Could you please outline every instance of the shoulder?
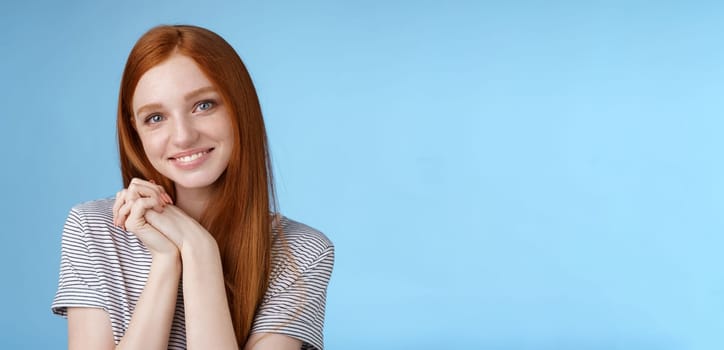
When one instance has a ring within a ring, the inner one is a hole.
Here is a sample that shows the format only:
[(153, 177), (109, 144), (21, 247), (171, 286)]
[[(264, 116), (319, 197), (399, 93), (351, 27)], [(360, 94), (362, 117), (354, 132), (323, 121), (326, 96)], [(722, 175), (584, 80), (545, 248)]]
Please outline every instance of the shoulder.
[(286, 250), (294, 256), (301, 260), (316, 259), (325, 254), (333, 254), (334, 250), (334, 245), (330, 239), (323, 233), (317, 229), (289, 218), (282, 216), (278, 223), (274, 228), (274, 242), (273, 246), (274, 250)]
[(84, 202), (77, 204), (71, 208), (71, 213), (87, 218), (98, 219), (102, 220), (107, 219), (110, 215), (110, 220), (112, 220), (112, 208), (114, 203), (114, 199), (110, 197), (106, 198), (89, 201)]
[(271, 294), (286, 289), (301, 276), (321, 273), (329, 278), (334, 264), (335, 247), (330, 239), (323, 233), (317, 229), (286, 217), (280, 217), (273, 229), (274, 238), (272, 249), (272, 265), (270, 289)]
[(120, 243), (132, 243), (136, 240), (134, 235), (125, 231), (113, 225), (113, 214), (112, 210), (115, 199), (111, 198), (100, 199), (84, 202), (75, 205), (71, 208), (66, 221), (63, 232), (64, 241), (82, 240), (85, 246), (96, 246), (106, 248), (110, 246), (114, 246)]
[(66, 221), (64, 229), (65, 235), (74, 234), (83, 236), (87, 236), (89, 231), (98, 230), (105, 230), (113, 226), (112, 221), (113, 216), (112, 211), (113, 202), (109, 199), (99, 199), (80, 203), (75, 205), (71, 208)]
[(326, 293), (334, 263), (334, 245), (326, 235), (312, 227), (285, 217), (280, 217), (273, 230), (274, 238), (272, 257), (272, 269), (267, 290), (255, 317), (252, 333), (262, 332), (284, 334), (303, 341), (303, 349), (323, 349), (323, 330), (326, 301)]
[(303, 246), (309, 247), (309, 245), (316, 246), (323, 249), (333, 247), (333, 244), (327, 236), (319, 230), (298, 221), (292, 219), (282, 215), (277, 225), (275, 225), (274, 230), (275, 238), (279, 238), (280, 232), (292, 247), (298, 246), (302, 247)]

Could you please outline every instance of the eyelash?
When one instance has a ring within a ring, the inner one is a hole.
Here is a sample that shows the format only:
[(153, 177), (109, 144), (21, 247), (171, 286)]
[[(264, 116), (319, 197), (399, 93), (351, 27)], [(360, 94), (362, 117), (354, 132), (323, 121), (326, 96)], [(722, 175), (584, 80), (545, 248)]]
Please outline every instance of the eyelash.
[(163, 117), (159, 114), (153, 114), (149, 116), (144, 120), (145, 125), (146, 124), (155, 124), (159, 122), (161, 120), (154, 122), (151, 120), (155, 117)]
[(216, 106), (216, 102), (213, 100), (203, 100), (196, 104), (194, 110), (195, 110), (204, 104), (208, 104), (210, 106), (206, 109), (200, 110), (203, 112), (208, 111), (212, 109)]
[[(210, 110), (216, 107), (216, 102), (213, 100), (205, 100), (198, 102), (194, 107), (194, 111), (196, 111), (202, 105), (207, 104), (210, 106), (205, 109), (200, 110), (201, 112), (205, 112)], [(153, 122), (152, 119), (156, 117), (159, 117), (163, 118), (163, 116), (159, 114), (152, 114), (147, 117), (144, 121), (147, 124), (155, 124), (161, 121), (161, 120)]]

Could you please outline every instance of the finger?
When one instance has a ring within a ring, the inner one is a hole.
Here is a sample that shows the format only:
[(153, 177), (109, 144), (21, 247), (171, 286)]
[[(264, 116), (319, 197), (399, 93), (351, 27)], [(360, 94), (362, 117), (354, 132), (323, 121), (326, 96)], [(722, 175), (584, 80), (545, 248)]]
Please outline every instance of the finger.
[(125, 201), (124, 197), (125, 195), (125, 189), (121, 189), (123, 190), (117, 192), (116, 194), (116, 198), (112, 209), (113, 217), (113, 222), (115, 226), (119, 226), (120, 222), (119, 220), (118, 222), (118, 213), (120, 208), (123, 204)]
[(127, 217), (124, 223), (127, 230), (132, 231), (141, 229), (145, 227), (147, 223), (144, 217), (146, 211), (153, 209), (157, 205), (157, 201), (152, 198), (139, 198), (130, 205), (127, 205), (130, 209)]
[[(177, 224), (178, 217), (169, 217), (168, 214), (160, 214), (148, 209), (144, 215), (146, 222), (160, 232), (180, 249), (183, 247), (183, 235), (179, 234)], [(166, 210), (179, 210), (172, 205), (171, 205), (166, 208)]]
[(138, 201), (142, 201), (147, 204), (150, 203), (154, 204), (150, 206), (146, 209), (151, 209), (156, 211), (160, 213), (164, 211), (165, 203), (161, 202), (158, 198), (148, 197), (140, 197), (133, 200), (127, 201), (123, 204), (119, 210), (118, 217), (117, 221), (121, 224), (121, 226), (125, 231), (128, 227), (123, 224), (127, 221), (130, 214), (134, 207)]
[(156, 185), (152, 185), (136, 183), (129, 185), (129, 192), (133, 193), (132, 199), (142, 198), (155, 198), (158, 202), (160, 207), (156, 209), (159, 209), (168, 204), (167, 197), (163, 191), (162, 187)]
[(160, 198), (167, 204), (173, 204), (173, 202), (169, 194), (165, 192), (165, 188), (164, 190), (162, 186), (158, 186), (160, 187)]
[(140, 183), (136, 182), (138, 183), (133, 183), (129, 184), (128, 189), (131, 193), (132, 192), (140, 197), (152, 197), (156, 196), (160, 197), (162, 192), (157, 185), (155, 185), (148, 183)]
[(162, 193), (161, 194), (166, 203), (171, 204), (173, 204), (173, 201), (169, 194), (166, 192), (164, 187), (156, 184), (156, 182), (152, 179), (150, 179), (149, 182), (155, 185), (159, 186), (160, 189)]
[(139, 198), (127, 201), (119, 208), (118, 215), (116, 221), (121, 225), (119, 225), (122, 229), (127, 230), (127, 228), (124, 223), (128, 220), (129, 215), (137, 201), (142, 200), (147, 203), (154, 203), (154, 205), (148, 208), (154, 210), (160, 213), (164, 211), (165, 204), (157, 198), (147, 197), (139, 197)]
[(129, 190), (136, 192), (139, 196), (144, 197), (150, 197), (157, 196), (170, 205), (172, 201), (166, 192), (163, 186), (158, 185), (151, 181), (147, 181), (137, 178), (133, 178), (129, 185)]
[(167, 204), (173, 204), (173, 201), (170, 195), (169, 194), (164, 192), (162, 195), (163, 195), (165, 200)]
[(164, 187), (158, 184), (152, 179), (151, 179), (147, 182), (149, 182), (154, 185), (158, 186), (159, 190), (160, 190), (163, 197), (167, 200), (168, 204), (172, 204), (172, 199), (168, 193), (166, 191)]
[(129, 188), (119, 191), (116, 195), (116, 200), (113, 207), (113, 223), (117, 226), (122, 226), (125, 221), (130, 210), (130, 207), (126, 207), (122, 212), (121, 209), (126, 202), (131, 202), (141, 197), (153, 197), (157, 198), (158, 204), (154, 209), (162, 213), (165, 204), (171, 204), (172, 202), (162, 186), (156, 185), (154, 183), (137, 178), (132, 178), (129, 184)]
[(146, 180), (138, 178), (132, 178), (129, 184), (129, 187), (131, 184), (144, 185), (152, 187), (157, 187), (163, 190), (163, 187), (159, 185), (153, 180)]
[(125, 224), (125, 222), (131, 210), (132, 206), (135, 201), (136, 200), (131, 200), (129, 201), (124, 201), (120, 208), (118, 210), (118, 215), (117, 213), (116, 221), (119, 225), (118, 226), (125, 230), (126, 229)]
[(155, 185), (159, 190), (161, 194), (162, 197), (167, 204), (173, 204), (173, 201), (171, 197), (166, 191), (164, 187), (160, 185)]

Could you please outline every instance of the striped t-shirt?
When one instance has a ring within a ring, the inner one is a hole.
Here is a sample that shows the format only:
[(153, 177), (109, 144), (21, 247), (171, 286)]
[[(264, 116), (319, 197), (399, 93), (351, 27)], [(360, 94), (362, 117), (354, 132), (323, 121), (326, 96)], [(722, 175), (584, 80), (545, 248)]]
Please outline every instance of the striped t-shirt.
[[(53, 313), (67, 317), (67, 307), (91, 307), (104, 309), (109, 315), (115, 342), (119, 342), (129, 325), (134, 309), (146, 282), (151, 264), (150, 253), (135, 235), (114, 226), (112, 220), (113, 197), (79, 204), (71, 209), (63, 229), (61, 258), (58, 289), (52, 304)], [(283, 217), (273, 230), (272, 267), (268, 289), (255, 316), (251, 333), (267, 332), (287, 335), (303, 341), (303, 349), (323, 349), (323, 327), (325, 311), (326, 291), (334, 263), (334, 246), (324, 234), (304, 224)], [(182, 287), (180, 285), (169, 341), (168, 349), (186, 349)]]

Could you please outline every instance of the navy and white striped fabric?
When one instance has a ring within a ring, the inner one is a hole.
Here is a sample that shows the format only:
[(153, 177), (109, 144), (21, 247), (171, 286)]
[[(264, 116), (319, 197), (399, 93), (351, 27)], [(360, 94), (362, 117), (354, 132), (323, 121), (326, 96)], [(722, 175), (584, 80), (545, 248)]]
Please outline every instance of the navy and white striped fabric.
[[(151, 256), (141, 241), (132, 234), (114, 226), (112, 220), (113, 197), (80, 204), (72, 208), (64, 225), (58, 289), (51, 308), (53, 313), (66, 317), (68, 307), (90, 307), (101, 308), (108, 311), (116, 344), (122, 338), (128, 326), (137, 301), (144, 287), (150, 268)], [(272, 249), (272, 269), (268, 289), (257, 312), (251, 333), (263, 332), (283, 334), (302, 340), (303, 349), (323, 349), (323, 329), (327, 286), (332, 272), (334, 260), (334, 246), (324, 234), (304, 224), (283, 217), (274, 230), (275, 237)], [(178, 299), (169, 340), (169, 349), (186, 349), (182, 289), (179, 285)]]

